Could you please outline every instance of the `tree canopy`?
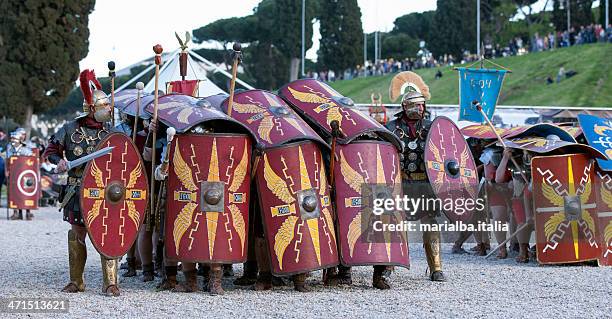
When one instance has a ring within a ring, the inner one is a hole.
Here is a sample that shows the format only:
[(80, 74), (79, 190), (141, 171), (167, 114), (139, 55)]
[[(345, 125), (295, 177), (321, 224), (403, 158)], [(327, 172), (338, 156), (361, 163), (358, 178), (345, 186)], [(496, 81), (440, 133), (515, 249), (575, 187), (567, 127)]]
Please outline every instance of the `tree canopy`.
[(64, 100), (73, 87), (79, 73), (79, 61), (87, 55), (89, 31), (88, 26), (89, 15), (94, 7), (95, 0), (66, 0), (62, 1), (46, 0), (1, 0), (0, 7), (2, 18), (0, 25), (0, 106), (8, 116), (23, 123), (29, 129), (31, 115), (54, 107)]

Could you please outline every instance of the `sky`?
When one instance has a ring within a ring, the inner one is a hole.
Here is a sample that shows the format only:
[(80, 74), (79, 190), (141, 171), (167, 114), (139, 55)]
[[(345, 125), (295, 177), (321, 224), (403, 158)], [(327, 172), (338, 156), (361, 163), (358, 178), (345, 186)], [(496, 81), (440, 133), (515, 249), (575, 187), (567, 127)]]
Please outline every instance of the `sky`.
[[(176, 0), (170, 1), (148, 0), (98, 0), (89, 21), (90, 34), (89, 41), (89, 55), (80, 64), (81, 69), (94, 68), (100, 76), (107, 73), (107, 61), (114, 60), (118, 70), (153, 55), (152, 46), (157, 43), (161, 44), (166, 52), (171, 52), (179, 47), (174, 35), (175, 30), (183, 37), (185, 31), (190, 31), (219, 19), (250, 15), (261, 0)], [(361, 9), (363, 26), (366, 33), (377, 31), (390, 31), (393, 27), (393, 21), (398, 17), (413, 12), (436, 10), (436, 0), (357, 0)], [(319, 35), (315, 33), (315, 46), (307, 52), (307, 58), (312, 58), (316, 56)]]

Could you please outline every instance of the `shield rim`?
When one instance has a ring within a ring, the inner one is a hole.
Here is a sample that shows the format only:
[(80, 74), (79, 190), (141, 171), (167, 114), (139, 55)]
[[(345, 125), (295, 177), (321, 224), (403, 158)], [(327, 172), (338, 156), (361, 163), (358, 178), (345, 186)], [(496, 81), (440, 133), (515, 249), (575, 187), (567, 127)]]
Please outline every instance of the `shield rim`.
[[(269, 246), (269, 241), (268, 237), (269, 231), (265, 221), (264, 211), (265, 211), (262, 207), (262, 200), (260, 187), (258, 181), (257, 183), (255, 178), (254, 180), (258, 197), (257, 202), (261, 219), (263, 226), (265, 244), (268, 251), (269, 263), (269, 269), (273, 275), (282, 276), (288, 276), (310, 272), (338, 266), (340, 264), (339, 259), (339, 254), (338, 241), (336, 237), (336, 247), (337, 257), (333, 263), (327, 264), (322, 264), (317, 267), (312, 267), (301, 271), (285, 272), (276, 272), (273, 264), (273, 260), (272, 251)], [(283, 144), (273, 147), (274, 149), (288, 146), (292, 146), (301, 145), (315, 142), (311, 140), (303, 140), (287, 144)], [(337, 235), (337, 226), (338, 225), (334, 224), (334, 230)], [(334, 209), (333, 219), (334, 217), (334, 222), (336, 222), (335, 211)], [(267, 148), (266, 150), (273, 149), (271, 148)], [(318, 145), (317, 142), (313, 144)], [(258, 166), (260, 165), (258, 162)]]
[[(599, 261), (600, 252), (595, 258), (587, 259), (582, 259), (570, 262), (566, 261), (562, 262), (544, 262), (540, 259), (543, 254), (537, 253), (536, 257), (538, 264), (545, 265), (573, 264), (585, 262), (595, 261)], [(531, 181), (535, 180), (534, 179), (533, 161), (540, 158), (563, 157), (579, 155), (588, 155), (583, 153), (571, 153), (567, 154), (546, 156), (533, 156), (531, 164), (532, 167), (531, 172)], [(538, 242), (536, 233), (537, 229), (537, 219), (534, 214), (533, 220), (534, 224), (533, 228), (534, 234), (532, 235), (536, 236), (536, 252), (539, 252)], [(536, 209), (536, 204), (534, 199), (532, 202), (532, 210), (535, 215)], [(596, 161), (592, 164), (595, 165)]]
[[(139, 224), (134, 239), (130, 245), (126, 245), (127, 249), (124, 253), (118, 256), (111, 256), (104, 253), (99, 249), (98, 245), (94, 240), (93, 242), (91, 232), (86, 223), (84, 223), (89, 237), (90, 241), (98, 253), (106, 258), (111, 259), (119, 258), (126, 254), (127, 252), (134, 244), (138, 239), (138, 235), (142, 226), (144, 221), (144, 214), (142, 212), (143, 218), (140, 218)], [(95, 150), (99, 150), (104, 143), (113, 136), (118, 135), (123, 135), (130, 143), (138, 156), (139, 161), (144, 164), (141, 153), (136, 146), (129, 137), (125, 134), (121, 132), (111, 132), (98, 143)], [(82, 195), (84, 192), (84, 185), (82, 182), (79, 188), (79, 200), (81, 212), (81, 215), (83, 215), (83, 200)], [(87, 162), (84, 172), (89, 172), (91, 165), (95, 159)], [(149, 187), (148, 174), (144, 174), (144, 178), (148, 188)], [(146, 194), (145, 200), (148, 208), (149, 196), (150, 194)]]
[[(449, 118), (445, 116), (437, 116), (432, 122), (426, 138), (426, 146), (429, 141), (432, 131), (431, 127), (439, 120), (448, 120), (457, 131), (462, 138), (460, 139), (466, 144), (469, 150), (469, 145), (467, 145), (467, 141), (463, 138), (464, 136), (461, 131), (458, 127), (456, 123)], [(466, 223), (473, 219), (474, 211), (469, 212), (469, 218), (466, 218), (465, 221), (461, 219), (457, 219), (456, 216), (446, 212), (446, 210), (442, 209), (440, 211), (452, 222), (462, 221)], [(471, 149), (468, 153), (469, 158), (475, 167), (476, 179), (477, 185), (479, 180), (478, 177), (477, 166), (472, 154)], [(426, 168), (426, 173), (428, 180), (428, 184), (431, 185), (431, 181), (430, 170)], [(427, 154), (430, 148), (426, 147), (423, 155)], [(438, 194), (434, 193), (437, 199), (439, 198)], [(478, 197), (478, 192), (475, 198), (472, 199), (476, 200)]]

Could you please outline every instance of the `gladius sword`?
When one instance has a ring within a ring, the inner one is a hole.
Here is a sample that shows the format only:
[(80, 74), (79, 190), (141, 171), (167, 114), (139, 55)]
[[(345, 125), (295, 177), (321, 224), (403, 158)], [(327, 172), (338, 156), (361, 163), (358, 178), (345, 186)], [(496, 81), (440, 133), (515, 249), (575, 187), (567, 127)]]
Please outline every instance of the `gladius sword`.
[[(105, 155), (111, 153), (114, 148), (114, 146), (109, 146), (82, 157), (72, 161), (67, 161), (66, 165), (66, 169), (67, 171), (73, 168), (100, 157)], [(57, 168), (56, 171), (57, 173)]]

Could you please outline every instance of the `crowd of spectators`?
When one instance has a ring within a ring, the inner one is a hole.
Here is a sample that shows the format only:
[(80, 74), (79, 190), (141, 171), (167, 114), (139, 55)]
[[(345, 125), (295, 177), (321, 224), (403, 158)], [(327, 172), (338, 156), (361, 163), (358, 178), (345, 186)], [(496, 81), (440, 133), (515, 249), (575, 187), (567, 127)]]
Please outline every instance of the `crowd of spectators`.
[[(490, 39), (484, 39), (483, 56), (488, 59), (525, 54), (551, 50), (578, 45), (602, 42), (612, 43), (612, 24), (605, 28), (598, 23), (568, 30), (544, 34), (536, 33), (530, 38), (525, 39), (520, 37), (513, 38), (505, 45), (492, 43)], [(480, 59), (477, 55), (467, 50), (463, 51), (463, 56), (458, 58), (448, 54), (436, 58), (425, 48), (421, 48), (417, 53), (417, 57), (400, 59), (389, 58), (376, 61), (368, 61), (363, 65), (358, 65), (354, 68), (348, 69), (339, 75), (332, 71), (308, 72), (307, 77), (330, 82), (343, 79), (350, 79), (358, 77), (377, 76), (386, 74), (423, 68), (429, 68), (474, 62)]]

